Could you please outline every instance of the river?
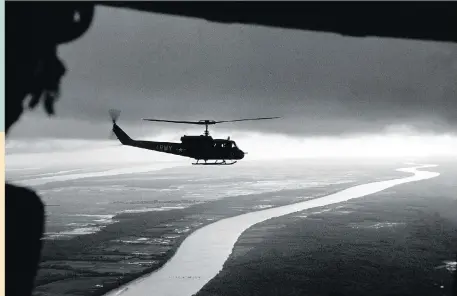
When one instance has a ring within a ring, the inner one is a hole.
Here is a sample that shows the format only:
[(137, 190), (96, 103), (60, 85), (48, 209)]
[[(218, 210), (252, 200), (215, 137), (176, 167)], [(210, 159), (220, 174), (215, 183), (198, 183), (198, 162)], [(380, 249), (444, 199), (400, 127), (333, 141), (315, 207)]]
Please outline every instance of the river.
[(309, 209), (342, 202), (376, 193), (391, 187), (401, 184), (433, 178), (439, 176), (438, 172), (422, 171), (418, 169), (437, 166), (435, 165), (423, 165), (414, 167), (397, 169), (397, 171), (414, 174), (413, 176), (385, 181), (374, 182), (352, 187), (330, 195), (289, 205), (248, 213), (221, 220), (197, 230), (184, 240), (174, 256), (161, 268), (120, 288), (107, 293), (106, 296), (120, 295), (125, 296), (190, 296), (195, 294), (207, 283), (219, 273), (232, 251), (233, 246), (244, 231), (254, 225), (269, 219)]

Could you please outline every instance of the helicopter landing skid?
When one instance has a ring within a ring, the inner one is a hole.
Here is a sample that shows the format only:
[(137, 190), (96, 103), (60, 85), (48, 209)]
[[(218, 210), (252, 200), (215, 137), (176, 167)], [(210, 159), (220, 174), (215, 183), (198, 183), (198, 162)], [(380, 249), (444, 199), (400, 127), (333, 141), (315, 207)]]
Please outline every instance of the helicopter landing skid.
[(221, 162), (216, 162), (218, 161), (207, 163), (209, 162), (199, 162), (199, 160), (198, 159), (196, 163), (192, 163), (192, 165), (232, 165), (236, 163), (238, 161), (233, 161), (228, 163), (224, 160)]

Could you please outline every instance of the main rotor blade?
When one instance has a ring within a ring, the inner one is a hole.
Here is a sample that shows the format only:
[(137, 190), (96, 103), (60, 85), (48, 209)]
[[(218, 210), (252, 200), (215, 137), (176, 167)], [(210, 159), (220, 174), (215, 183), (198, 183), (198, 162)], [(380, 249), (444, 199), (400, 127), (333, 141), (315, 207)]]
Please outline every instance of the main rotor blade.
[(276, 119), (281, 117), (262, 117), (260, 118), (250, 118), (246, 119), (228, 120), (218, 121), (210, 120), (190, 121), (180, 121), (170, 120), (152, 119), (148, 119), (144, 118), (141, 120), (158, 122), (177, 123), (187, 124), (204, 125), (211, 125), (219, 123), (234, 122), (244, 121), (261, 120)]
[(142, 120), (149, 121), (160, 122), (177, 123), (188, 124), (205, 125), (205, 122), (189, 121), (177, 121), (169, 120), (151, 119), (144, 119)]
[(276, 119), (281, 117), (263, 117), (261, 118), (254, 118), (244, 119), (230, 120), (220, 121), (216, 121), (216, 123), (220, 123), (233, 122), (244, 121), (261, 120)]

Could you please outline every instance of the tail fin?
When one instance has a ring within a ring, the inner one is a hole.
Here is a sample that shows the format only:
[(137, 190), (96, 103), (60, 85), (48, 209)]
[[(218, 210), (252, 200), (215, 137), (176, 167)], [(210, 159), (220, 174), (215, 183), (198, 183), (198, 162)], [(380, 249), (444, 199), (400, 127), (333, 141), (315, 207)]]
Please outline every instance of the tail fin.
[(112, 131), (114, 134), (123, 145), (128, 145), (132, 143), (133, 141), (117, 124), (116, 122), (120, 114), (120, 111), (115, 109), (110, 109), (109, 112), (113, 125)]
[(130, 145), (134, 140), (127, 135), (116, 123), (113, 124), (113, 128), (112, 130), (113, 132), (121, 143), (124, 145)]

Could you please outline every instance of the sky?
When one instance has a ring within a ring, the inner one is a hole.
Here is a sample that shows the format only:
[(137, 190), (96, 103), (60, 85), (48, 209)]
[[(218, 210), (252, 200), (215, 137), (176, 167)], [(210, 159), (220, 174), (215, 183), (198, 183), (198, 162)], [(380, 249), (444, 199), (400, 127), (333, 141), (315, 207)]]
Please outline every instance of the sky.
[(116, 108), (122, 111), (119, 124), (133, 137), (169, 140), (178, 140), (183, 133), (200, 133), (204, 130), (187, 126), (153, 123), (141, 121), (145, 117), (176, 120), (190, 120), (209, 119), (222, 120), (252, 117), (281, 116), (280, 120), (234, 123), (214, 127), (214, 135), (224, 136), (237, 134), (249, 148), (254, 145), (253, 138), (264, 139), (263, 145), (270, 145), (273, 138), (282, 143), (293, 141), (306, 142), (315, 138), (314, 144), (329, 140), (373, 141), (374, 137), (388, 137), (392, 148), (399, 135), (423, 136), (422, 142), (441, 147), (454, 141), (457, 119), (457, 44), (381, 38), (358, 38), (322, 33), (254, 26), (218, 24), (196, 19), (158, 15), (114, 8), (100, 8), (96, 9), (93, 25), (82, 38), (59, 48), (59, 54), (69, 70), (62, 83), (62, 96), (56, 106), (57, 116), (49, 120), (40, 110), (27, 113), (12, 130), (7, 143), (7, 153), (36, 153), (41, 146), (45, 151), (58, 150), (69, 143), (68, 149), (92, 150), (94, 145), (108, 149), (117, 144), (107, 141), (110, 128), (109, 109)]

